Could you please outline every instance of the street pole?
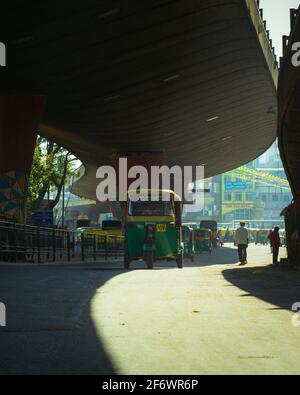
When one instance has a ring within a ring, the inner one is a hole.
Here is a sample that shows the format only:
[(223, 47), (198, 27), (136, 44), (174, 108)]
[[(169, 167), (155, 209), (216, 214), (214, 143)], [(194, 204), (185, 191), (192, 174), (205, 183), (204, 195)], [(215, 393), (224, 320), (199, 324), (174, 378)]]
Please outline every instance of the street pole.
[(223, 216), (222, 210), (222, 206), (223, 198), (222, 193), (223, 195), (223, 184), (222, 186), (223, 181), (223, 177), (221, 174), (219, 179), (220, 181), (220, 190), (219, 188), (220, 196), (220, 203), (219, 201), (220, 207), (220, 220), (221, 222), (223, 221), (222, 214)]
[(63, 183), (62, 199), (62, 227), (64, 230), (65, 222), (65, 183)]

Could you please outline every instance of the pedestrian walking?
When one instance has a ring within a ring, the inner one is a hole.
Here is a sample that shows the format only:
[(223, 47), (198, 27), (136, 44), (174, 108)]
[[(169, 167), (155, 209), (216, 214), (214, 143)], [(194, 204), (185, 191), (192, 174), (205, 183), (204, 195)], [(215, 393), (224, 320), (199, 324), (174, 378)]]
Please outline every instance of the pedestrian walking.
[(223, 247), (224, 242), (223, 239), (222, 234), (220, 229), (217, 234), (218, 243), (220, 247)]
[(224, 242), (229, 242), (230, 236), (230, 234), (229, 227), (227, 227), (224, 237)]
[(240, 264), (243, 265), (247, 264), (247, 251), (249, 240), (249, 236), (248, 231), (245, 227), (245, 222), (240, 222), (240, 226), (236, 231), (234, 241), (238, 249), (238, 253)]
[(272, 248), (273, 256), (273, 264), (279, 263), (278, 262), (279, 249), (281, 245), (280, 241), (279, 228), (277, 225), (272, 232), (269, 235), (270, 244)]

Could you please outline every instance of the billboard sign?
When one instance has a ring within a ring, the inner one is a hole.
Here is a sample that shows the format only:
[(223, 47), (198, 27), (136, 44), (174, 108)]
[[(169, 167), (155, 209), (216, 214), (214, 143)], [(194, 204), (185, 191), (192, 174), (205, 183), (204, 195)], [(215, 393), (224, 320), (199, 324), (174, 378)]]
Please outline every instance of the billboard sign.
[(251, 184), (250, 184), (246, 182), (225, 182), (225, 191), (243, 191), (249, 189), (251, 189)]
[(54, 223), (53, 216), (53, 211), (42, 211), (38, 212), (35, 212), (34, 215), (34, 222), (35, 226), (42, 227), (53, 227)]

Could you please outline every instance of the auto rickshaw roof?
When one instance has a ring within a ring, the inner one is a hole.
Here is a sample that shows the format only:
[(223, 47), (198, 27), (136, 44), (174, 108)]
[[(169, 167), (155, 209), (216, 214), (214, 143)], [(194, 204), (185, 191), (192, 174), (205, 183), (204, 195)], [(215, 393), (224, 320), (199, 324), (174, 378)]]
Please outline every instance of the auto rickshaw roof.
[(194, 230), (190, 227), (184, 224), (182, 226), (183, 229), (188, 229), (190, 231)]
[(130, 194), (137, 193), (140, 195), (148, 195), (148, 196), (152, 194), (164, 195), (173, 195), (174, 199), (180, 201), (182, 200), (180, 196), (175, 193), (174, 191), (165, 189), (143, 189), (139, 190), (129, 190), (128, 189), (127, 194), (130, 199)]
[(198, 231), (202, 232), (200, 231), (207, 232), (212, 232), (211, 229), (207, 228), (198, 228), (194, 230)]

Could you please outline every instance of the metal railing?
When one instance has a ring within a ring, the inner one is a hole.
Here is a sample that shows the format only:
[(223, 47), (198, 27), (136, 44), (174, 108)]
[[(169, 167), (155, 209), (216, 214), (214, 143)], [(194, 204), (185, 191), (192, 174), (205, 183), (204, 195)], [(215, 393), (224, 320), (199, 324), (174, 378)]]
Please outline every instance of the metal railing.
[(0, 262), (35, 262), (40, 263), (44, 262), (85, 261), (91, 260), (96, 261), (99, 259), (117, 258), (123, 256), (124, 240), (123, 236), (92, 234), (52, 228), (47, 228), (0, 221)]
[(245, 0), (249, 11), (249, 14), (252, 20), (254, 28), (255, 28), (259, 42), (263, 52), (276, 89), (278, 84), (278, 74), (279, 76), (278, 64), (274, 49), (272, 40), (270, 38), (269, 30), (267, 30), (267, 26), (266, 21), (264, 21), (263, 11), (260, 7), (260, 2), (256, 0)]

